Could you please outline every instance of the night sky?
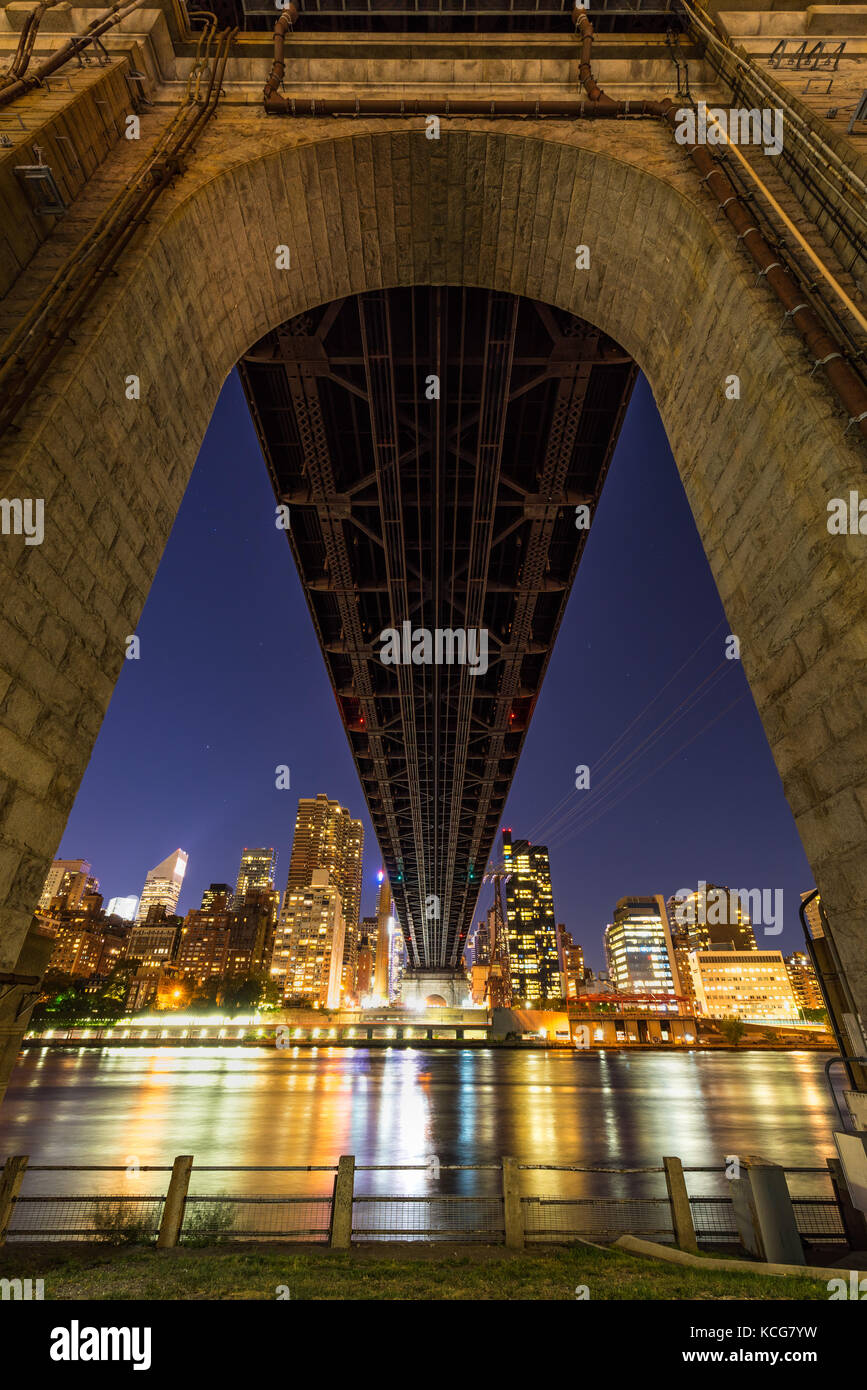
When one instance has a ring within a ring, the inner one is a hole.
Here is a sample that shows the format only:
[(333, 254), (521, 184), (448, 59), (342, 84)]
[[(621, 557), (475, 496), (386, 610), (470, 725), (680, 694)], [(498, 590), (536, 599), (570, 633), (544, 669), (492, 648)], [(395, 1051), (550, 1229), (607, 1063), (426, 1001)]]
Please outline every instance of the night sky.
[[(783, 889), (786, 927), (781, 936), (756, 935), (761, 948), (800, 948), (799, 894), (814, 883), (740, 663), (723, 659), (729, 630), (649, 388), (639, 378), (516, 775), (503, 822), (519, 837), (550, 844), (555, 913), (584, 947), (588, 965), (603, 966), (601, 935), (619, 897), (695, 887), (700, 879), (739, 888)], [(373, 913), (379, 857), (360, 787), (284, 533), (274, 527), (274, 497), (237, 376), (233, 372), (221, 395), (140, 624), (141, 660), (126, 662), (59, 851), (61, 857), (90, 859), (105, 898), (140, 893), (146, 872), (179, 846), (191, 856), (178, 910), (194, 908), (211, 880), (234, 883), (242, 846), (273, 845), (278, 848), (278, 887), (284, 889), (297, 799), (324, 791), (363, 818), (366, 836), (362, 913)], [(574, 790), (577, 764), (590, 765), (590, 790)], [(276, 765), (291, 769), (291, 790), (275, 788)]]

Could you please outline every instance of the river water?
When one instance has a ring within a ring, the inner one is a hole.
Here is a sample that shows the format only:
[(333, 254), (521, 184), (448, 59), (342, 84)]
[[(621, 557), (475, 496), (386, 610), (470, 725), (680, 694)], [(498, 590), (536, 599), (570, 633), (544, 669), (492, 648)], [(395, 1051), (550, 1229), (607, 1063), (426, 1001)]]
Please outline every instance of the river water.
[[(18, 1063), (0, 1113), (0, 1155), (29, 1154), (31, 1164), (170, 1165), (176, 1154), (194, 1154), (197, 1170), (204, 1165), (332, 1165), (341, 1154), (354, 1154), (358, 1164), (425, 1164), (435, 1155), (440, 1164), (496, 1164), (505, 1153), (524, 1163), (617, 1167), (659, 1166), (663, 1154), (677, 1154), (687, 1166), (720, 1166), (727, 1154), (758, 1154), (789, 1167), (817, 1166), (834, 1153), (835, 1109), (822, 1072), (826, 1054), (753, 1052), (564, 1052), (493, 1050), (232, 1049), (108, 1048), (97, 1050), (28, 1050)], [(330, 1192), (330, 1174), (207, 1174), (197, 1171), (192, 1191), (278, 1192)], [(538, 1193), (636, 1195), (658, 1178), (540, 1174), (533, 1181)], [(27, 1192), (123, 1191), (130, 1180), (123, 1174), (28, 1174)], [(370, 1192), (430, 1192), (428, 1173), (364, 1173), (363, 1181)], [(442, 1173), (439, 1191), (494, 1192), (497, 1173)], [(163, 1175), (156, 1174), (146, 1186), (164, 1190)]]

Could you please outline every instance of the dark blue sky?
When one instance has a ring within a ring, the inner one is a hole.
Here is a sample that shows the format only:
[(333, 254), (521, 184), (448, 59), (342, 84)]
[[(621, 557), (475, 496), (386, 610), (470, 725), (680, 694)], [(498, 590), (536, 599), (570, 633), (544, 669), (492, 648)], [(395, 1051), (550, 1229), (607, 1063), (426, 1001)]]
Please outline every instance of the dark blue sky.
[[(589, 965), (602, 965), (601, 933), (621, 895), (671, 892), (704, 880), (740, 888), (778, 888), (784, 891), (785, 931), (758, 944), (788, 951), (800, 947), (799, 894), (814, 883), (739, 661), (723, 661), (727, 624), (649, 388), (639, 379), (519, 765), (504, 819), (514, 834), (550, 844), (555, 912), (584, 946)], [(191, 856), (179, 910), (195, 907), (209, 881), (234, 881), (243, 845), (276, 845), (279, 887), (284, 888), (297, 797), (325, 792), (363, 817), (366, 835), (364, 913), (373, 912), (379, 856), (361, 791), (285, 536), (274, 527), (274, 498), (237, 376), (231, 374), (219, 401), (139, 627), (141, 660), (126, 662), (61, 845), (61, 856), (89, 858), (107, 898), (140, 892), (146, 871), (180, 846)], [(591, 790), (574, 790), (577, 764), (590, 765)], [(291, 790), (275, 788), (276, 765), (291, 767)]]

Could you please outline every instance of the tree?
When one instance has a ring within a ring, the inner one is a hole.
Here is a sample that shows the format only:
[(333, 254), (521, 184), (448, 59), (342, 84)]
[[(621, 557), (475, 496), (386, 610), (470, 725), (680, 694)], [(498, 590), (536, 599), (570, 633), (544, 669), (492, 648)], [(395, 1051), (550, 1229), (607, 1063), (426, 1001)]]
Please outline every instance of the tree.
[(257, 1008), (262, 993), (263, 985), (261, 978), (254, 976), (239, 979), (231, 979), (224, 983), (221, 992), (221, 1003), (225, 1011), (233, 1014)]
[(217, 998), (219, 990), (219, 981), (210, 977), (193, 995), (189, 1007), (192, 1012), (214, 1012), (217, 1008)]
[(740, 1018), (730, 1017), (718, 1021), (718, 1027), (725, 1041), (735, 1048), (739, 1045), (745, 1033), (745, 1024)]

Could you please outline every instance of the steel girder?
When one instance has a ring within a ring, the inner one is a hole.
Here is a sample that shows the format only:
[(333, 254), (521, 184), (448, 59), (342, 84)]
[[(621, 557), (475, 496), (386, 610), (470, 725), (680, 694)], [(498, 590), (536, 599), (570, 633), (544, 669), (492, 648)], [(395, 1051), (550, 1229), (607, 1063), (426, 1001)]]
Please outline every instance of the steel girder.
[[(597, 501), (637, 371), (630, 358), (604, 335), (565, 313), (494, 291), (426, 287), (375, 292), (302, 315), (260, 341), (239, 367), (277, 498), (291, 507), (290, 542), (392, 887), (411, 967), (452, 968), (459, 965), (486, 864), (587, 533), (576, 527), (575, 507)], [(488, 669), (473, 676), (468, 665), (383, 665), (381, 633), (407, 622), (418, 629), (485, 630), (489, 643)]]

